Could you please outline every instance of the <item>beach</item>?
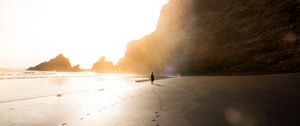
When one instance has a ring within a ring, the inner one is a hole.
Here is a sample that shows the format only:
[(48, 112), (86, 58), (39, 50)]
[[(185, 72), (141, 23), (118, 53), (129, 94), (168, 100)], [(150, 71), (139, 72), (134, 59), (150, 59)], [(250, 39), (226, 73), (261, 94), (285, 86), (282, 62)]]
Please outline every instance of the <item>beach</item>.
[(135, 82), (146, 77), (140, 76), (124, 74), (92, 74), (61, 76), (57, 76), (33, 78), (13, 79), (14, 78), (0, 80), (0, 126), (91, 126), (95, 125), (104, 126), (194, 126), (198, 125), (211, 126), (280, 126), (284, 125), (295, 126), (299, 125), (300, 111), (300, 73), (294, 73), (292, 74), (280, 74), (237, 76), (180, 76), (156, 80), (153, 85), (148, 81)]

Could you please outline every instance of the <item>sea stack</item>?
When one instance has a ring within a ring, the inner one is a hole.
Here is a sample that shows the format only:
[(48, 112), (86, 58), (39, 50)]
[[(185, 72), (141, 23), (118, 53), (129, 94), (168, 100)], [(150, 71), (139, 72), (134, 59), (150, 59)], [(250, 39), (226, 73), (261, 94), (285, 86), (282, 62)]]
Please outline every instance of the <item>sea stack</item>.
[(77, 65), (73, 67), (72, 67), (70, 62), (68, 61), (70, 60), (63, 55), (64, 54), (60, 54), (55, 57), (56, 58), (51, 59), (48, 61), (43, 62), (34, 67), (31, 67), (26, 70), (30, 70), (45, 71), (58, 71), (65, 72), (76, 71), (80, 71), (79, 65)]

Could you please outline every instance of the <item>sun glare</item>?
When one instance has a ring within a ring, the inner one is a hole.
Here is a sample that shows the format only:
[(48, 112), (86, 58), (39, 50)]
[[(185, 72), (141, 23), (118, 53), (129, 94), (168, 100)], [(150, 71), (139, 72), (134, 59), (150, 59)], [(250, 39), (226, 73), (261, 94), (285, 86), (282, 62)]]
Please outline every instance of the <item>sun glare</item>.
[[(20, 0), (2, 0), (0, 3), (0, 60), (12, 61), (15, 60), (21, 60), (16, 66), (27, 67), (49, 59), (62, 52), (66, 57), (70, 58), (71, 62), (75, 64), (81, 64), (81, 67), (88, 68), (102, 56), (105, 56), (107, 60), (113, 61), (115, 63), (123, 56), (127, 45), (131, 40), (138, 39), (155, 30), (160, 13), (161, 7), (169, 1), (167, 0), (32, 0), (28, 1)], [(0, 64), (0, 66), (8, 66), (14, 64)]]

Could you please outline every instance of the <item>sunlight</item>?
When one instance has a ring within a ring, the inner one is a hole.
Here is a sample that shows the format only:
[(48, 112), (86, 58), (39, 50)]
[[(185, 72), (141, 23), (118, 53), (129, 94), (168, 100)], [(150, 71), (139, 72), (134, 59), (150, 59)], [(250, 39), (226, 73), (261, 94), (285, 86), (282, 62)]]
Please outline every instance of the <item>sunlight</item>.
[[(96, 83), (95, 87), (91, 88), (90, 84), (88, 87), (92, 89), (92, 91), (91, 91), (87, 93), (82, 97), (76, 97), (80, 99), (81, 100), (76, 99), (82, 103), (84, 103), (79, 110), (83, 112), (93, 113), (94, 112), (98, 113), (100, 111), (106, 115), (108, 115), (112, 112), (105, 112), (105, 109), (107, 109), (114, 106), (118, 103), (122, 102), (126, 96), (126, 95), (130, 93), (128, 92), (136, 88), (131, 82), (131, 81), (126, 80), (125, 76), (121, 74), (104, 74), (100, 77), (102, 81), (96, 81), (99, 83)], [(98, 88), (98, 90), (93, 90), (93, 89), (97, 88), (96, 89)], [(99, 88), (102, 89), (104, 90), (99, 90)], [(103, 106), (98, 106), (101, 105)]]
[[(29, 1), (17, 0), (11, 1), (5, 0), (0, 2), (0, 43), (0, 59), (12, 60), (19, 59), (23, 61), (22, 65), (27, 66), (33, 65), (50, 58), (60, 53), (64, 54), (75, 64), (80, 64), (84, 68), (90, 68), (92, 64), (98, 60), (100, 56), (106, 56), (106, 59), (116, 63), (124, 54), (127, 45), (131, 40), (138, 39), (155, 30), (160, 13), (161, 7), (169, 1), (167, 0), (50, 0), (33, 0)], [(31, 64), (23, 64), (30, 60)], [(6, 66), (9, 64), (0, 64)]]
[(110, 74), (108, 73), (102, 76), (102, 77), (104, 81), (109, 81), (122, 80), (121, 76), (118, 74), (112, 73)]

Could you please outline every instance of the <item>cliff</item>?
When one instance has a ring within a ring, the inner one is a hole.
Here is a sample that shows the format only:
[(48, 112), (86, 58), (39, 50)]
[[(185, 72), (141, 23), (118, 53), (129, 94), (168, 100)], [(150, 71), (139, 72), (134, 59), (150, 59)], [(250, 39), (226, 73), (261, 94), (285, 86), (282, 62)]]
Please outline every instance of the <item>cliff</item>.
[(150, 34), (139, 40), (135, 40), (129, 43), (124, 57), (117, 65), (123, 70), (133, 72), (147, 72), (154, 71), (173, 74), (176, 73), (184, 73), (188, 74), (197, 73), (220, 72), (300, 72), (300, 59), (299, 24), (300, 2), (296, 0), (250, 0), (246, 1), (242, 0), (171, 0), (163, 7), (157, 27), (157, 30)]
[(63, 71), (67, 72), (74, 71), (74, 72), (81, 71), (80, 66), (78, 65), (74, 65), (76, 66), (72, 67), (70, 61), (69, 63), (69, 59), (63, 56), (63, 54), (60, 54), (58, 55), (54, 58), (48, 61), (44, 62), (41, 63), (34, 67), (31, 67), (26, 70), (30, 70), (47, 71)]

